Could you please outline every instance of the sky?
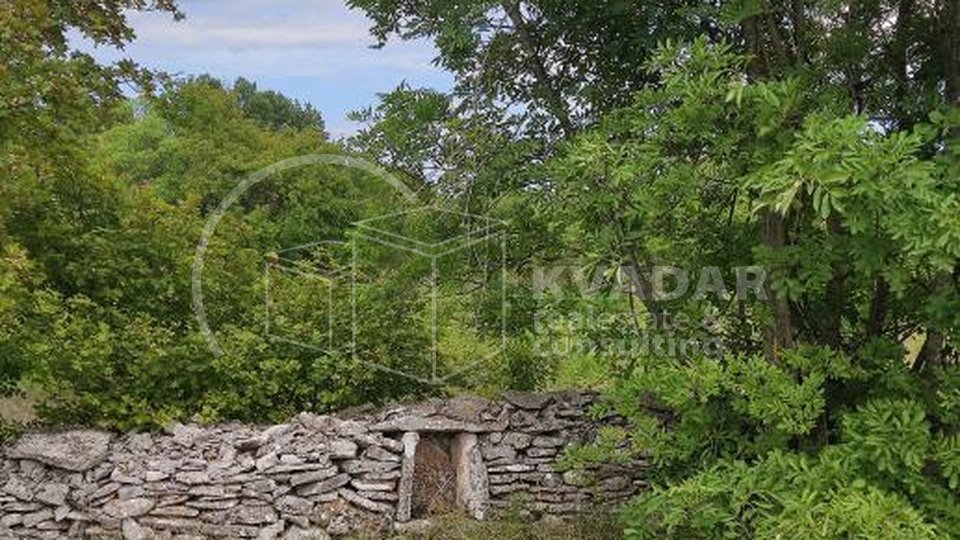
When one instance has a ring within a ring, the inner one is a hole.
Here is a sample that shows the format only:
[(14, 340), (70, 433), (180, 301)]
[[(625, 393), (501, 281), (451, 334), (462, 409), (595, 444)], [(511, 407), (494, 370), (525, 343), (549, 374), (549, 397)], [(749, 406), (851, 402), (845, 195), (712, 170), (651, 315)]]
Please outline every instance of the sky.
[(169, 14), (132, 12), (129, 19), (138, 37), (121, 51), (76, 40), (75, 45), (107, 63), (126, 56), (146, 67), (177, 75), (209, 74), (230, 82), (240, 76), (256, 82), (260, 89), (276, 90), (288, 96), (313, 105), (324, 117), (328, 132), (335, 138), (353, 133), (361, 126), (346, 119), (348, 112), (366, 107), (376, 102), (377, 94), (389, 91), (404, 81), (414, 87), (429, 87), (447, 91), (453, 84), (451, 75), (431, 63), (436, 54), (431, 42), (391, 40), (383, 49), (370, 48), (376, 42), (368, 31), (371, 23), (362, 12), (350, 10), (343, 0), (182, 0), (178, 3), (187, 18), (176, 23)]

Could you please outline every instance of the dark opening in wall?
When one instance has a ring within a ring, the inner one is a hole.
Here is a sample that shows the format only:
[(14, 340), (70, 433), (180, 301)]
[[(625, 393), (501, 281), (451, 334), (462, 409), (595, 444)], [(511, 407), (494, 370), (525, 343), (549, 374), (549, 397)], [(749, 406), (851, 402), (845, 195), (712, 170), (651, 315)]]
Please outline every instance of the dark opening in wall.
[(411, 515), (414, 519), (449, 513), (457, 508), (456, 493), (457, 476), (455, 464), (451, 458), (452, 434), (444, 433), (435, 433), (431, 434), (423, 434), (416, 448), (415, 459), (415, 471), (411, 507)]

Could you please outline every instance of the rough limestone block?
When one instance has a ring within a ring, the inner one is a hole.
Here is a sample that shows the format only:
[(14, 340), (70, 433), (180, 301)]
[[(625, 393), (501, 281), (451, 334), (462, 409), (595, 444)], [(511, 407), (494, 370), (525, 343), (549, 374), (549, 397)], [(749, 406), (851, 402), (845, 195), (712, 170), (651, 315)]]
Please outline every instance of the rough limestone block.
[(408, 432), (403, 435), (402, 440), (404, 447), (401, 468), (401, 476), (398, 491), (398, 500), (396, 514), (396, 521), (401, 522), (409, 521), (411, 517), (414, 481), (416, 449), (420, 439), (419, 433), (413, 432)]
[(328, 492), (333, 491), (350, 482), (350, 474), (342, 473), (331, 478), (310, 484), (308, 484), (298, 487), (296, 491), (299, 496), (307, 497)]
[(63, 504), (69, 491), (69, 486), (62, 483), (50, 483), (43, 485), (41, 491), (36, 495), (36, 499), (39, 501), (52, 506), (59, 506)]
[(377, 513), (384, 514), (390, 513), (393, 509), (392, 505), (376, 502), (366, 498), (349, 489), (340, 489), (338, 493), (340, 497), (352, 504), (362, 509)]
[(75, 430), (58, 433), (37, 433), (27, 434), (20, 438), (13, 447), (7, 450), (7, 457), (14, 459), (27, 459), (37, 461), (61, 469), (78, 472), (82, 472), (92, 468), (102, 462), (108, 454), (111, 435), (103, 432), (88, 430)]
[(297, 515), (307, 515), (311, 513), (313, 509), (313, 504), (310, 500), (300, 497), (292, 495), (286, 495), (276, 501), (275, 506), (280, 512)]
[(121, 500), (117, 499), (109, 502), (103, 507), (103, 511), (109, 516), (118, 519), (122, 519), (141, 516), (152, 510), (155, 504), (151, 499), (143, 498), (133, 498), (135, 499)]
[(451, 455), (456, 473), (456, 497), (458, 506), (466, 510), (476, 519), (483, 519), (486, 512), (486, 508), (489, 495), (489, 487), (487, 473), (479, 447), (477, 435), (472, 433), (460, 433), (454, 437), (451, 447)]

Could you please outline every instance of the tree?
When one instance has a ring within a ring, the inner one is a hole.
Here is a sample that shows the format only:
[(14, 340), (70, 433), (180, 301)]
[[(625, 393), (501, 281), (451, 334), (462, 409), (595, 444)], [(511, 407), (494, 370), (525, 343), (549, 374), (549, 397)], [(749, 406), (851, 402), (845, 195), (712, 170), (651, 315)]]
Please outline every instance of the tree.
[[(662, 483), (627, 509), (628, 535), (636, 537), (924, 537), (956, 535), (957, 438), (956, 349), (960, 247), (957, 225), (957, 9), (955, 2), (912, 3), (735, 2), (644, 5), (628, 2), (555, 5), (548, 3), (355, 2), (374, 19), (373, 34), (382, 42), (390, 36), (434, 38), (440, 62), (459, 76), (452, 102), (468, 104), (459, 119), (506, 104), (499, 119), (523, 126), (513, 144), (529, 136), (545, 144), (543, 167), (533, 166), (524, 187), (540, 227), (572, 243), (597, 273), (626, 264), (642, 269), (665, 264), (691, 269), (759, 264), (771, 270), (764, 298), (659, 298), (647, 295), (629, 306), (629, 321), (638, 333), (682, 316), (712, 319), (727, 348), (718, 359), (695, 353), (666, 358), (649, 354), (611, 355), (610, 408), (632, 420), (613, 460), (627, 448), (652, 453)], [(447, 168), (449, 176), (476, 174), (474, 163)], [(572, 461), (597, 455), (595, 448), (572, 452)], [(650, 275), (638, 277), (641, 291), (651, 291)], [(391, 133), (387, 114), (375, 140)], [(422, 164), (423, 153), (398, 156)], [(605, 301), (600, 309), (621, 309), (617, 302)]]
[(322, 133), (324, 129), (324, 122), (319, 112), (310, 103), (302, 104), (277, 92), (268, 90), (264, 91), (258, 90), (256, 84), (241, 77), (233, 83), (233, 89), (244, 115), (271, 129), (279, 129), (284, 127), (298, 129), (315, 128)]

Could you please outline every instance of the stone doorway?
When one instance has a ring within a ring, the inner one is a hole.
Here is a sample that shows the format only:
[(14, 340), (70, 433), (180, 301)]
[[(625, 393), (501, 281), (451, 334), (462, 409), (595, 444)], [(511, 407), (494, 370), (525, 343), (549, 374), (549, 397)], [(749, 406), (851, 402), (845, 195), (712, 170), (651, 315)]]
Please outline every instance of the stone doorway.
[[(420, 434), (406, 433), (403, 439), (409, 444), (405, 460), (410, 459), (409, 467), (405, 466), (402, 480), (398, 515), (401, 520), (426, 518), (456, 511), (464, 511), (478, 519), (483, 519), (489, 497), (486, 468), (479, 451), (477, 435), (472, 433), (429, 432)], [(405, 491), (403, 485), (410, 486)]]
[(451, 455), (452, 438), (451, 434), (438, 433), (434, 434), (424, 434), (417, 445), (415, 456), (415, 463), (411, 511), (412, 518), (416, 519), (448, 513), (456, 510), (456, 472)]

